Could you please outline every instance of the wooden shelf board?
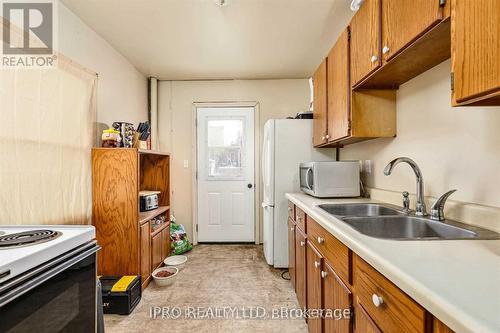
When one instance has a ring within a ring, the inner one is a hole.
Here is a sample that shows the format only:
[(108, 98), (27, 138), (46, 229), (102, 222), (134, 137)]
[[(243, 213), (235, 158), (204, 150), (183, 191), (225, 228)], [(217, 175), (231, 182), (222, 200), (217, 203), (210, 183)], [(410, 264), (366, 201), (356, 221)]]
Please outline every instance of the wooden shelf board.
[(153, 150), (138, 149), (138, 152), (141, 154), (149, 154), (156, 155), (169, 156), (170, 154), (171, 153), (164, 152)]
[[(168, 206), (161, 206), (153, 210), (142, 212), (139, 213), (139, 223), (142, 224), (165, 212), (169, 210), (171, 208)], [(169, 218), (168, 216), (167, 219)]]
[(160, 227), (151, 232), (151, 237), (153, 237), (160, 233), (171, 224), (169, 223), (171, 222), (167, 222), (165, 223)]

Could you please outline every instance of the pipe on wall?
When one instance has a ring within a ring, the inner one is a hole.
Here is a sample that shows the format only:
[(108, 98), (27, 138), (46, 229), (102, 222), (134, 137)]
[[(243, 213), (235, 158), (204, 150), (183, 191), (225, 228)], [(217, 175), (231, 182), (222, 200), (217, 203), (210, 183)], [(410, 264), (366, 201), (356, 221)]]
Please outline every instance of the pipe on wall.
[(152, 76), (149, 80), (149, 118), (151, 126), (151, 149), (155, 150), (159, 150), (158, 141), (158, 79), (153, 77)]

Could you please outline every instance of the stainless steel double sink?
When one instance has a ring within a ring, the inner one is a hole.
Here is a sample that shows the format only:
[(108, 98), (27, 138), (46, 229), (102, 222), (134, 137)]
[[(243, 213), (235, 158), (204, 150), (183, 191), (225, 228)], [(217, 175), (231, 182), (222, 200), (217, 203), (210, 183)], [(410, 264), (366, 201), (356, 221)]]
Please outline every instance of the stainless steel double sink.
[(400, 240), (445, 240), (474, 239), (478, 240), (495, 239), (500, 239), (500, 234), (489, 230), (464, 224), (459, 222), (450, 220), (440, 221), (433, 220), (429, 218), (417, 216), (403, 212), (401, 208), (386, 204), (364, 203), (352, 203), (348, 204), (323, 204), (318, 207), (333, 216), (341, 220), (348, 225), (359, 232), (368, 236), (385, 239)]

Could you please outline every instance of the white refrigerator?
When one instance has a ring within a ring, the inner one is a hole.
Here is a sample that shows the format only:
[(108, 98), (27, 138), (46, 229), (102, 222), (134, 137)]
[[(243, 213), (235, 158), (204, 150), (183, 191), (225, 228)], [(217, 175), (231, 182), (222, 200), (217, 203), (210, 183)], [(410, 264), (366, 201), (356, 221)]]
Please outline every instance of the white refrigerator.
[(312, 142), (312, 119), (273, 119), (267, 121), (264, 128), (264, 134), (262, 156), (263, 206), (263, 239), (264, 253), (267, 263), (277, 268), (288, 268), (288, 234), (287, 230), (288, 206), (285, 192), (300, 192), (299, 181), (299, 166), (300, 162), (319, 161), (334, 161), (335, 153), (334, 149), (314, 149)]

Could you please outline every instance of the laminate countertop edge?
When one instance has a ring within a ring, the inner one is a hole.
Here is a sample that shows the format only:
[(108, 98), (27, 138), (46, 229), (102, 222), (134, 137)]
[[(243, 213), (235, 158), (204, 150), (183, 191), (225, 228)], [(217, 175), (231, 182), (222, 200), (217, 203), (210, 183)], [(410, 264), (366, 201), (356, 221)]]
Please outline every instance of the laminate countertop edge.
[(360, 198), (336, 199), (318, 199), (302, 193), (287, 193), (285, 197), (305, 212), (359, 256), (366, 261), (432, 314), (456, 332), (469, 332), (473, 333), (500, 332), (500, 240), (409, 240), (403, 241), (379, 239), (363, 235), (350, 227), (345, 223), (320, 209), (318, 205), (328, 203), (380, 202), (375, 200)]

